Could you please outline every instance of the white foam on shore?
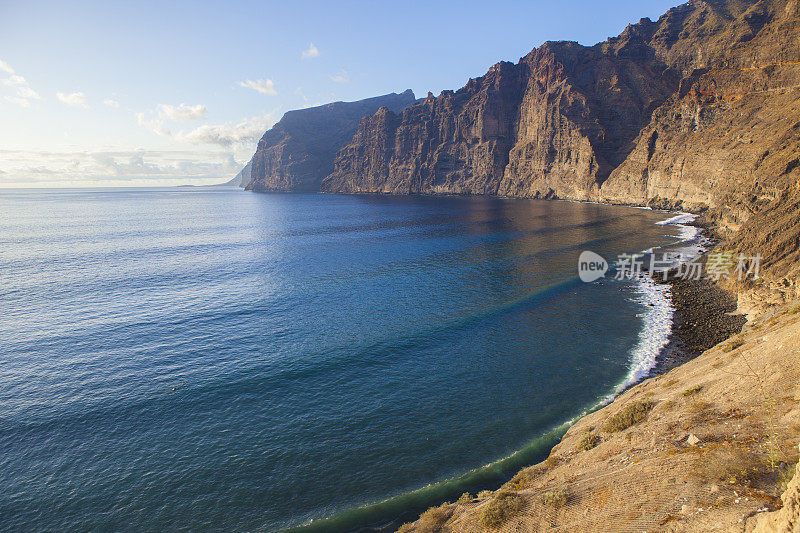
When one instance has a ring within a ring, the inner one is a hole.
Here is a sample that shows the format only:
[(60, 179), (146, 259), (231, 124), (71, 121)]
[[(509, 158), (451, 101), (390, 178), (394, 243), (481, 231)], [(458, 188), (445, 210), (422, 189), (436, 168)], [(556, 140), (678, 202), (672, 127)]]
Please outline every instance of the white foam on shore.
[[(670, 285), (656, 282), (648, 276), (641, 276), (636, 279), (636, 292), (635, 301), (645, 306), (645, 310), (640, 316), (644, 322), (637, 343), (631, 354), (631, 364), (629, 372), (624, 381), (618, 385), (614, 392), (602, 401), (601, 404), (608, 403), (626, 389), (647, 377), (656, 364), (659, 356), (668, 343), (672, 331), (674, 310), (672, 302)], [(679, 243), (685, 243), (683, 247), (675, 250), (681, 252), (681, 261), (686, 262), (700, 255), (700, 247), (704, 245), (698, 237), (699, 229), (693, 226), (686, 225), (695, 219), (696, 215), (688, 213), (681, 213), (655, 224), (660, 225), (675, 225), (681, 229), (681, 238)], [(651, 248), (648, 252), (655, 251)]]
[(696, 215), (689, 213), (680, 213), (672, 217), (662, 221), (656, 222), (656, 225), (679, 224), (684, 224), (693, 221), (696, 217)]
[(662, 221), (656, 222), (656, 225), (674, 225), (678, 227), (680, 231), (680, 242), (694, 239), (699, 234), (699, 230), (696, 226), (687, 225), (697, 218), (697, 215), (689, 213), (681, 213)]
[(640, 332), (637, 344), (631, 355), (631, 367), (625, 381), (620, 387), (624, 389), (644, 379), (655, 365), (658, 356), (667, 344), (672, 330), (673, 320), (673, 308), (669, 284), (658, 284), (648, 277), (640, 277), (637, 281), (637, 296), (635, 300), (648, 308), (640, 315), (643, 320), (643, 326)]

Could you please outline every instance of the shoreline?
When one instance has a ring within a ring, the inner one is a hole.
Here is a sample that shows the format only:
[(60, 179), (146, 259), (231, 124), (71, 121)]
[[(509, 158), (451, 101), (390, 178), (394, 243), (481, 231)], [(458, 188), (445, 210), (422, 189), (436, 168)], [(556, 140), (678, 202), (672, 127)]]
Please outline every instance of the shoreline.
[[(670, 337), (645, 379), (663, 374), (697, 357), (705, 351), (734, 335), (740, 332), (747, 321), (745, 315), (737, 314), (737, 301), (736, 296), (721, 288), (718, 284), (706, 279), (688, 280), (677, 278), (674, 270), (669, 273), (667, 281), (655, 280), (660, 285), (669, 287), (673, 316)], [(706, 226), (700, 220), (695, 226), (695, 219), (688, 224), (697, 230), (694, 237), (680, 249), (690, 248), (690, 259), (704, 263), (708, 252), (721, 244), (712, 238)]]
[[(652, 282), (668, 291), (673, 314), (668, 341), (645, 376), (613, 396), (609, 402), (576, 418), (546, 460), (522, 469), (497, 491), (463, 496), (455, 503), (432, 508), (415, 522), (403, 525), (399, 531), (426, 531), (434, 519), (448, 524), (446, 531), (478, 532), (496, 527), (485, 527), (486, 510), (507, 498), (523, 503), (501, 519), (517, 529), (572, 530), (579, 522), (584, 530), (623, 530), (622, 523), (631, 530), (726, 531), (732, 528), (750, 532), (754, 522), (780, 512), (780, 472), (793, 470), (800, 431), (800, 410), (782, 397), (779, 412), (787, 422), (775, 427), (775, 406), (765, 409), (766, 382), (795, 391), (794, 398), (800, 402), (800, 366), (782, 354), (786, 340), (800, 340), (800, 305), (782, 308), (749, 323), (745, 314), (737, 314), (737, 294), (707, 279), (687, 280), (676, 278), (674, 269), (665, 281), (646, 278), (639, 283)], [(709, 252), (723, 245), (713, 235), (709, 224), (700, 216), (689, 223), (694, 238), (677, 244), (694, 247), (696, 262), (705, 263)], [(636, 403), (648, 406), (642, 423), (632, 422), (633, 429), (607, 430), (610, 419)], [(781, 461), (765, 468), (764, 449), (783, 439)], [(635, 494), (639, 501), (620, 495), (615, 505), (607, 506), (607, 489), (612, 486)], [(562, 511), (547, 508), (547, 498), (556, 493), (563, 495)], [(738, 461), (747, 461), (752, 474), (738, 474)], [(591, 496), (604, 502), (601, 507), (593, 506), (584, 498)], [(722, 527), (723, 521), (707, 522), (718, 515), (734, 525)], [(686, 223), (677, 215), (661, 223)], [(620, 522), (622, 513), (642, 518)], [(756, 358), (764, 360), (764, 370), (751, 360)], [(675, 498), (664, 500), (667, 492), (677, 493)], [(634, 475), (629, 469), (647, 472)]]
[[(683, 332), (686, 320), (676, 321), (675, 292), (670, 282), (662, 283), (646, 278), (633, 280), (640, 294), (635, 300), (650, 309), (642, 316), (643, 326), (639, 339), (633, 350), (645, 352), (643, 358), (637, 359), (633, 352), (629, 371), (623, 380), (608, 394), (599, 398), (574, 417), (546, 430), (523, 447), (504, 457), (472, 469), (460, 475), (393, 496), (384, 500), (356, 507), (333, 516), (315, 520), (302, 525), (281, 530), (286, 533), (312, 533), (318, 531), (334, 531), (368, 533), (384, 533), (394, 531), (406, 521), (415, 517), (431, 504), (421, 505), (419, 501), (456, 498), (462, 487), (471, 490), (484, 490), (488, 487), (499, 487), (506, 483), (510, 475), (532, 463), (526, 459), (543, 460), (558, 444), (569, 429), (582, 419), (610, 404), (633, 387), (670, 369), (667, 360), (689, 360), (696, 356), (682, 353), (685, 342), (674, 343), (674, 338)], [(696, 215), (679, 211), (662, 211), (668, 217), (654, 225), (686, 227), (687, 216), (694, 220)], [(669, 248), (682, 244), (686, 246), (700, 246), (701, 232), (692, 230), (689, 236), (685, 230), (676, 242), (655, 249)], [(366, 525), (364, 517), (376, 512), (384, 512), (396, 508), (396, 517), (385, 522)], [(654, 348), (651, 327), (659, 328), (663, 326), (663, 315), (668, 307), (670, 314), (666, 331), (658, 331), (663, 339), (656, 339)], [(659, 211), (646, 206), (627, 206), (594, 202), (580, 202), (602, 205)], [(681, 355), (669, 356), (666, 350), (673, 350)], [(440, 493), (443, 497), (425, 496), (429, 493)], [(560, 199), (544, 199), (548, 201), (576, 201)], [(456, 486), (461, 487), (454, 492)]]

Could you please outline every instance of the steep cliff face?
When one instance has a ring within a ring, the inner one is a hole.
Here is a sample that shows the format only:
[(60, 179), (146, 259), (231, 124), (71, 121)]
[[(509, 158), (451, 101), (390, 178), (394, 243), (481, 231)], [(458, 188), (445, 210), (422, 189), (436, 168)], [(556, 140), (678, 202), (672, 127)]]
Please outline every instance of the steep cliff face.
[[(800, 91), (800, 18), (796, 0), (701, 4), (692, 12), (689, 5), (678, 9), (686, 26), (702, 36), (691, 39), (695, 44), (694, 52), (688, 49), (687, 39), (680, 40), (671, 48), (657, 48), (657, 53), (684, 70), (679, 89), (653, 115), (651, 121), (638, 135), (636, 147), (602, 187), (598, 197), (611, 201), (649, 203), (656, 206), (694, 208), (704, 205), (725, 208), (724, 224), (736, 231), (751, 212), (775, 199), (785, 185), (798, 176), (795, 162), (800, 144)], [(696, 22), (701, 14), (705, 17), (710, 30)], [(719, 6), (736, 5), (737, 11), (723, 11)]]
[(520, 108), (514, 142), (498, 193), (511, 196), (537, 196), (547, 194), (576, 199), (588, 199), (594, 188), (608, 177), (612, 170), (622, 162), (633, 147), (634, 140), (654, 109), (664, 102), (677, 88), (678, 76), (663, 64), (638, 51), (605, 49), (599, 46), (587, 48), (574, 43), (547, 43), (524, 58), (522, 62), (528, 72), (526, 89)]
[(620, 36), (589, 48), (570, 42), (546, 43), (516, 63), (499, 63), (460, 90), (426, 98), (398, 114), (386, 109), (363, 119), (354, 138), (337, 153), (333, 171), (322, 183), (321, 190), (334, 192), (492, 194), (523, 197), (555, 197), (693, 209), (728, 206), (725, 223), (735, 230), (752, 211), (773, 198), (788, 174), (800, 171), (794, 162), (798, 141), (797, 109), (800, 102), (800, 18), (797, 0), (697, 0), (672, 9), (654, 22), (646, 18), (627, 28)]
[(513, 196), (586, 197), (593, 182), (603, 179), (621, 162), (652, 111), (677, 88), (678, 77), (653, 59), (637, 61), (573, 43), (548, 43), (516, 63), (497, 63), (481, 78), (474, 79), (457, 92), (446, 91), (408, 108), (400, 116), (384, 111), (363, 120), (356, 137), (337, 154), (334, 172), (323, 183), (323, 190), (347, 192), (493, 194)]
[(287, 192), (318, 191), (322, 179), (332, 171), (334, 156), (341, 147), (352, 138), (362, 117), (373, 114), (382, 107), (398, 112), (414, 102), (416, 98), (410, 89), (400, 94), (391, 94), (354, 102), (337, 102), (312, 108), (287, 112), (278, 123), (264, 134), (250, 163), (252, 176), (246, 189), (262, 192), (278, 191)]
[(337, 155), (333, 173), (323, 181), (323, 190), (345, 192), (495, 194), (507, 162), (519, 103), (523, 88), (523, 69), (510, 63), (502, 62), (493, 66), (483, 77), (471, 80), (465, 87), (455, 92), (446, 90), (436, 99), (430, 92), (426, 99), (404, 110), (400, 116), (384, 108), (373, 116), (363, 119), (355, 136)]

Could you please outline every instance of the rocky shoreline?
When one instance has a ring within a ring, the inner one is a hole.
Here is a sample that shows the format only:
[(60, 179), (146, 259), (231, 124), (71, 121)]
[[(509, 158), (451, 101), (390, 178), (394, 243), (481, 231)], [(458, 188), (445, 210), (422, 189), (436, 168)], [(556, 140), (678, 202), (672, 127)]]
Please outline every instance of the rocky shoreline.
[[(674, 310), (672, 328), (669, 342), (657, 359), (655, 365), (647, 377), (653, 377), (666, 372), (698, 356), (702, 353), (730, 337), (740, 332), (747, 319), (737, 312), (737, 296), (709, 279), (682, 279), (673, 269), (664, 283), (669, 284), (672, 304)], [(699, 230), (697, 239), (702, 239), (713, 246), (715, 241), (708, 228), (702, 221), (694, 224)], [(697, 261), (704, 265), (708, 253), (707, 249)]]
[[(738, 293), (707, 279), (682, 280), (672, 272), (668, 280), (674, 310), (671, 339), (645, 380), (629, 388), (608, 405), (577, 420), (544, 462), (523, 469), (498, 490), (464, 495), (456, 502), (434, 507), (398, 530), (402, 532), (559, 531), (797, 531), (800, 526), (800, 480), (794, 474), (800, 425), (800, 304), (777, 307), (748, 320), (737, 312)], [(707, 262), (708, 253), (723, 246), (701, 218), (696, 223), (705, 234), (706, 252), (698, 261)]]

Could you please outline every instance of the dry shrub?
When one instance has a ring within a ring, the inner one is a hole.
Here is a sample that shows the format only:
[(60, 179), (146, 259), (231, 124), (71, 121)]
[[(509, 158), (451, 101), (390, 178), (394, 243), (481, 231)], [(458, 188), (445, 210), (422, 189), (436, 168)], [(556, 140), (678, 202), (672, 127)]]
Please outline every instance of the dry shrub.
[(517, 515), (521, 510), (523, 506), (523, 499), (519, 495), (509, 492), (503, 492), (499, 493), (482, 512), (480, 517), (480, 521), (483, 526), (489, 528), (498, 528), (507, 521)]
[(439, 532), (444, 524), (452, 515), (452, 510), (446, 508), (442, 507), (434, 507), (429, 509), (422, 514), (416, 524), (415, 531), (421, 533), (434, 533)]
[(557, 456), (551, 455), (544, 461), (544, 465), (546, 469), (551, 469), (557, 466), (561, 461), (561, 457)]
[(579, 449), (586, 451), (591, 449), (597, 446), (601, 441), (600, 435), (591, 433), (587, 433), (583, 437), (578, 445)]
[(564, 507), (569, 502), (570, 494), (567, 489), (556, 489), (544, 493), (540, 496), (540, 500), (544, 505), (558, 509)]
[(509, 487), (513, 490), (523, 490), (529, 488), (533, 485), (536, 475), (536, 468), (527, 468), (518, 472), (508, 483)]
[(727, 446), (722, 446), (701, 455), (696, 462), (693, 473), (697, 478), (710, 482), (724, 482), (732, 485), (749, 486), (765, 473), (765, 462), (757, 455), (746, 449)]
[(463, 505), (465, 505), (473, 502), (473, 497), (469, 492), (465, 492), (458, 498), (457, 503)]
[(650, 411), (656, 405), (652, 402), (642, 401), (636, 401), (628, 404), (620, 411), (608, 419), (604, 427), (605, 431), (610, 433), (624, 430), (645, 419)]
[(778, 493), (781, 494), (787, 490), (788, 485), (794, 477), (796, 470), (796, 465), (792, 464), (785, 464), (777, 469), (777, 483)]
[(730, 343), (726, 345), (723, 349), (724, 352), (730, 352), (740, 347), (744, 344), (744, 340), (739, 336), (732, 339)]

